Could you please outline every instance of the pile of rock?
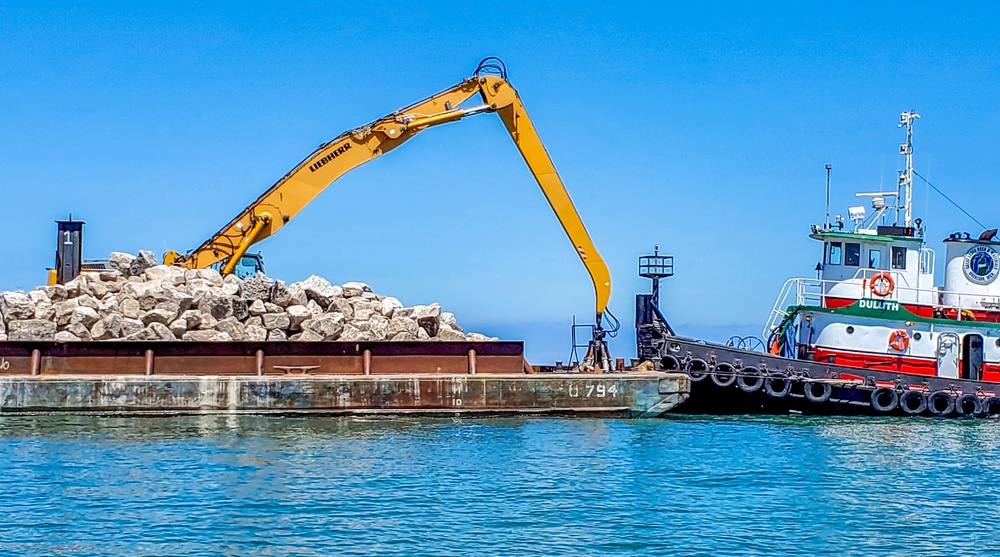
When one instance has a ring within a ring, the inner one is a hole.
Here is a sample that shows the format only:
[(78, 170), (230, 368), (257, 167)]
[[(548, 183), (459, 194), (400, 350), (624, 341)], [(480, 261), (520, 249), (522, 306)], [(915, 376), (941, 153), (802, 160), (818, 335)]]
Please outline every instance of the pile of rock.
[(463, 333), (452, 313), (442, 312), (438, 304), (406, 307), (396, 298), (376, 294), (365, 283), (353, 282), (335, 286), (317, 275), (289, 286), (260, 274), (243, 280), (232, 275), (224, 277), (212, 269), (189, 270), (155, 264), (155, 258), (151, 252), (141, 252), (138, 257), (116, 252), (110, 258), (112, 269), (82, 275), (64, 285), (38, 287), (27, 293), (16, 291), (0, 293), (0, 340), (100, 341), (105, 340), (266, 341), (414, 341), (480, 341), (497, 340), (477, 333)]

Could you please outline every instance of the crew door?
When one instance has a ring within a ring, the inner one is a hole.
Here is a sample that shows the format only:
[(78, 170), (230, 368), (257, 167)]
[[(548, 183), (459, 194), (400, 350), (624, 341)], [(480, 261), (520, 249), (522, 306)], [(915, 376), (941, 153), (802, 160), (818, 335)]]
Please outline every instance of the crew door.
[(961, 370), (961, 379), (978, 380), (982, 380), (984, 342), (982, 336), (977, 334), (968, 334), (963, 338), (962, 345)]
[(954, 333), (942, 333), (938, 336), (937, 353), (937, 375), (940, 377), (955, 378), (959, 378), (960, 349), (961, 345), (960, 340), (958, 335)]

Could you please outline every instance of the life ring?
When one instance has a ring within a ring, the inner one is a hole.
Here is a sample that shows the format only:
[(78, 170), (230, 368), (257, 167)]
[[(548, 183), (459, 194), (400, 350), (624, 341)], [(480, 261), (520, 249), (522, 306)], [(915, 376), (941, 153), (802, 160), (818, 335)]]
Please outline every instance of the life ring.
[(899, 329), (894, 331), (890, 334), (888, 343), (890, 348), (902, 352), (908, 348), (910, 340), (908, 333), (904, 330)]
[(871, 290), (874, 295), (885, 298), (890, 295), (894, 289), (894, 282), (890, 274), (884, 272), (880, 272), (872, 276), (870, 283)]

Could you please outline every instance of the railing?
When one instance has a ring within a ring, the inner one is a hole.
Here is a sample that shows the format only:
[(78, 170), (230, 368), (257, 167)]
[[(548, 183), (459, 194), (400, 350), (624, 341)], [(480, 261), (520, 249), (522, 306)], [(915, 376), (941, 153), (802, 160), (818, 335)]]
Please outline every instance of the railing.
[[(934, 288), (915, 288), (910, 286), (903, 275), (899, 274), (900, 279), (890, 293), (886, 296), (879, 296), (872, 293), (870, 276), (884, 271), (863, 269), (852, 279), (841, 281), (800, 278), (793, 278), (786, 281), (781, 289), (762, 332), (763, 339), (767, 339), (788, 314), (787, 308), (794, 306), (828, 307), (827, 298), (846, 299), (871, 298), (929, 307), (933, 310), (935, 315), (952, 317), (957, 320), (970, 319), (973, 311), (984, 312), (1000, 312), (1000, 296), (988, 296), (981, 294), (945, 291)], [(841, 286), (836, 295), (828, 294), (832, 286)], [(849, 293), (852, 284), (857, 286), (856, 294)], [(859, 278), (862, 282), (852, 282)]]

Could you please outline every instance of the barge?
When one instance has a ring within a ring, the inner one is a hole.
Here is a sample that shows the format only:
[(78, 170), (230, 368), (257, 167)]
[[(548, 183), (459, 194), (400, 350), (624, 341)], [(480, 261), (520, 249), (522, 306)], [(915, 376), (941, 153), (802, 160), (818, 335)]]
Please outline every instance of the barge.
[(528, 414), (580, 415), (610, 417), (660, 417), (686, 399), (690, 386), (687, 375), (654, 371), (632, 371), (612, 374), (538, 373), (524, 359), (522, 342), (170, 342), (107, 341), (101, 342), (0, 342), (0, 414), (65, 412), (109, 414), (149, 413), (164, 414), (205, 413), (433, 414), (452, 415)]

